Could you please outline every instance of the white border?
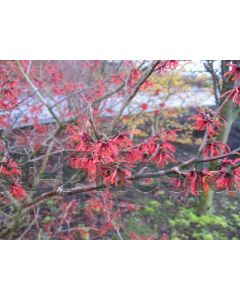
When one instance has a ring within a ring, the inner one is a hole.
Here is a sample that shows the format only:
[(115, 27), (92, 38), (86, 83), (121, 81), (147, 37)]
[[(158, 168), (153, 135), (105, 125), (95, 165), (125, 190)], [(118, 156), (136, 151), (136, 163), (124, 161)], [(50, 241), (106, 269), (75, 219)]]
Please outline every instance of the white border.
[(178, 241), (70, 241), (41, 241), (13, 241), (8, 243), (0, 242), (1, 256), (1, 270), (0, 275), (1, 289), (0, 294), (2, 299), (36, 300), (49, 299), (97, 299), (101, 300), (146, 299), (167, 299), (190, 300), (215, 299), (219, 300), (236, 299), (239, 294), (239, 264), (240, 242), (216, 241), (198, 241), (194, 242)]
[(1, 2), (1, 11), (0, 26), (1, 30), (0, 47), (0, 59), (159, 59), (238, 59), (240, 54), (239, 33), (239, 17), (238, 0), (217, 1), (200, 0), (202, 1), (176, 0), (169, 0), (165, 1), (157, 0), (137, 1), (89, 0), (85, 1), (81, 0), (55, 1), (43, 0), (39, 1), (25, 0), (10, 0)]

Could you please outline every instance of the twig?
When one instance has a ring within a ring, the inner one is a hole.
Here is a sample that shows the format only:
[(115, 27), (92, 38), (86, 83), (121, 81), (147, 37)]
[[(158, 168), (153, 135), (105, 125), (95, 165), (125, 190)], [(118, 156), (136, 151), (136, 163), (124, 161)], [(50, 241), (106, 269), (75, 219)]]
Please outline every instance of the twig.
[(129, 104), (131, 101), (135, 96), (141, 87), (144, 83), (150, 76), (154, 71), (156, 67), (160, 62), (161, 61), (154, 61), (148, 68), (142, 76), (131, 94), (129, 95), (123, 104), (115, 118), (112, 123), (109, 129), (108, 133), (111, 133), (115, 127), (117, 123), (121, 117), (125, 109)]

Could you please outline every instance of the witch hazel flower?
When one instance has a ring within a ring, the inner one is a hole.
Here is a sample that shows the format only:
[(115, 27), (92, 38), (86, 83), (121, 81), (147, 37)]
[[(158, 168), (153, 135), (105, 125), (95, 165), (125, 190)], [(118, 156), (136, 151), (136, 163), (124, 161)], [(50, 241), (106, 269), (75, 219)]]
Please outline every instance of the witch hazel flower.
[(188, 192), (193, 195), (198, 196), (202, 191), (202, 187), (204, 192), (208, 192), (210, 188), (209, 184), (210, 180), (212, 177), (212, 173), (209, 171), (204, 171), (192, 170), (186, 175), (183, 182), (183, 186), (186, 192)]
[(234, 160), (232, 160), (227, 158), (222, 161), (222, 165), (221, 168), (216, 176), (214, 176), (214, 181), (216, 185), (219, 190), (228, 190), (230, 194), (230, 195), (234, 195), (234, 193), (236, 190), (240, 192), (240, 166), (238, 166), (240, 160), (239, 158)]
[(9, 191), (14, 198), (21, 201), (22, 200), (27, 197), (27, 195), (25, 189), (20, 184), (15, 182), (16, 183), (13, 183)]
[(237, 87), (229, 91), (222, 95), (224, 96), (221, 97), (227, 96), (227, 99), (232, 99), (234, 104), (240, 106), (240, 87)]
[(239, 78), (240, 80), (240, 65), (236, 64), (226, 64), (227, 66), (231, 68), (231, 69), (223, 75), (228, 78), (226, 79), (229, 80), (232, 76), (232, 80), (237, 81)]
[(226, 144), (224, 144), (220, 142), (214, 140), (212, 141), (210, 140), (204, 148), (203, 152), (203, 156), (204, 158), (209, 157), (220, 156), (218, 155), (224, 154), (230, 152), (230, 147)]
[(189, 120), (194, 120), (195, 122), (193, 125), (197, 131), (203, 131), (208, 130), (208, 133), (210, 137), (212, 137), (216, 135), (216, 130), (222, 128), (225, 124), (225, 120), (221, 117), (217, 120), (212, 110), (210, 109), (206, 109), (204, 112), (200, 111), (200, 113), (189, 118)]

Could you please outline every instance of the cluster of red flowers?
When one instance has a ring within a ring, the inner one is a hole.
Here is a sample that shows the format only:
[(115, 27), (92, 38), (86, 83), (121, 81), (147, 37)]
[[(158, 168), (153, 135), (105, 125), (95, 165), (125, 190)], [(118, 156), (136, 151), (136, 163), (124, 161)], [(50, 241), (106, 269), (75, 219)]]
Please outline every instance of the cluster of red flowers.
[(123, 83), (124, 79), (124, 74), (120, 73), (121, 74), (115, 74), (111, 76), (111, 81), (115, 84), (119, 85), (119, 84)]
[(50, 65), (49, 63), (44, 65), (44, 74), (48, 74), (49, 76), (49, 81), (54, 84), (61, 82), (64, 76), (63, 77), (63, 73), (60, 69), (60, 68), (59, 64), (55, 63), (51, 63)]
[(176, 137), (176, 130), (164, 130), (155, 136), (150, 138), (145, 142), (136, 146), (135, 147), (128, 136), (133, 132), (126, 131), (128, 132), (121, 133), (110, 139), (103, 139), (95, 141), (85, 132), (81, 132), (80, 127), (72, 126), (68, 128), (71, 136), (70, 140), (74, 149), (74, 154), (70, 162), (72, 167), (76, 169), (86, 169), (89, 177), (94, 181), (99, 173), (103, 176), (103, 182), (108, 185), (116, 185), (119, 183), (124, 184), (131, 175), (131, 169), (134, 163), (138, 161), (150, 161), (155, 162), (159, 167), (164, 167), (171, 162), (175, 162), (174, 154), (176, 150), (175, 146), (169, 141), (175, 141)]
[(174, 154), (176, 150), (175, 146), (168, 141), (175, 141), (176, 137), (176, 130), (164, 130), (155, 136), (150, 138), (144, 143), (139, 145), (132, 149), (128, 154), (128, 159), (133, 162), (142, 161), (151, 161), (156, 162), (158, 166), (163, 167), (170, 163), (175, 161)]
[(19, 86), (19, 82), (16, 80), (8, 80), (10, 81), (2, 82), (0, 80), (0, 90), (1, 94), (0, 105), (0, 109), (8, 110), (13, 108), (17, 105), (18, 101), (18, 97), (20, 92)]
[(177, 190), (182, 192), (196, 196), (200, 195), (201, 192), (208, 192), (211, 188), (223, 191), (229, 191), (230, 195), (234, 194), (235, 191), (240, 191), (240, 159), (230, 160), (232, 159), (224, 159), (221, 163), (217, 171), (213, 171), (203, 170), (205, 171), (197, 170), (192, 170), (185, 174), (179, 174), (179, 178), (171, 178), (170, 181), (171, 185), (173, 186), (175, 191)]
[(136, 83), (141, 77), (142, 75), (141, 71), (137, 69), (133, 69), (131, 72), (129, 81), (128, 82), (129, 87), (133, 87)]
[[(231, 77), (233, 81), (236, 82), (240, 79), (240, 66), (236, 64), (227, 64), (227, 66), (231, 68), (229, 71), (224, 74), (224, 76), (226, 76), (228, 80), (229, 80)], [(225, 93), (222, 97), (227, 97), (227, 99), (232, 99), (234, 103), (235, 104), (239, 106), (240, 106), (240, 88), (238, 85), (231, 90)]]
[(12, 178), (16, 176), (20, 176), (22, 173), (20, 169), (19, 169), (17, 164), (11, 159), (7, 159), (6, 161), (1, 163), (0, 168), (0, 173), (4, 175)]
[(101, 172), (103, 176), (105, 184), (110, 185), (117, 185), (119, 180), (123, 183), (125, 182), (127, 177), (131, 176), (131, 172), (126, 168), (127, 164), (123, 152), (133, 146), (132, 143), (128, 137), (131, 132), (127, 132), (121, 133), (110, 139), (103, 139), (96, 141), (93, 140), (89, 134), (85, 132), (81, 132), (79, 128), (71, 126), (69, 128), (69, 132), (71, 135), (71, 141), (75, 151), (74, 155), (71, 159), (71, 166), (76, 169), (86, 169), (90, 178), (95, 180), (99, 170), (99, 166), (101, 168)]
[(23, 187), (18, 181), (19, 177), (22, 173), (17, 164), (11, 159), (7, 159), (6, 161), (1, 162), (0, 167), (0, 175), (5, 182), (9, 185), (10, 185), (9, 191), (14, 198), (18, 200), (23, 200), (27, 196), (26, 192)]

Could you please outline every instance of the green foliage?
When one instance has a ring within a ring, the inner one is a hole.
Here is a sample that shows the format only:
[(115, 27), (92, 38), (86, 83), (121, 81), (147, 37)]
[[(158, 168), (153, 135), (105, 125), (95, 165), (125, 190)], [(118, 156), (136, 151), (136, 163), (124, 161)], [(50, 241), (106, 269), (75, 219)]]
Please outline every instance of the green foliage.
[(155, 234), (158, 232), (153, 232), (153, 229), (150, 224), (149, 224), (143, 220), (142, 216), (138, 213), (133, 213), (132, 215), (131, 213), (131, 218), (128, 219), (124, 225), (126, 234), (127, 233), (134, 232), (141, 236), (146, 236)]
[(229, 198), (219, 195), (215, 202), (216, 206), (215, 210), (216, 214), (206, 215), (198, 215), (197, 212), (198, 202), (197, 198), (192, 197), (183, 201), (182, 203), (168, 195), (160, 195), (156, 192), (155, 199), (149, 199), (148, 195), (138, 197), (136, 201), (140, 207), (139, 210), (128, 215), (123, 225), (125, 233), (134, 232), (140, 235), (153, 235), (157, 238), (160, 238), (162, 228), (166, 228), (170, 239), (185, 240), (215, 240), (236, 239), (240, 239), (240, 205), (239, 200), (233, 200), (229, 201)]
[(43, 222), (46, 223), (47, 223), (51, 222), (53, 218), (51, 216), (48, 216), (44, 217), (44, 218)]
[(155, 213), (155, 209), (151, 207), (147, 207), (143, 210), (143, 214), (146, 215), (151, 215)]
[(49, 199), (47, 202), (47, 205), (50, 207), (52, 207), (56, 204), (54, 200), (50, 198)]
[(207, 215), (199, 216), (195, 213), (195, 209), (181, 208), (179, 211), (178, 216), (174, 219), (169, 221), (169, 223), (173, 232), (173, 237), (176, 239), (199, 239), (203, 240), (222, 239), (228, 239), (227, 234), (231, 227), (226, 218), (222, 216), (214, 215)]

